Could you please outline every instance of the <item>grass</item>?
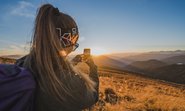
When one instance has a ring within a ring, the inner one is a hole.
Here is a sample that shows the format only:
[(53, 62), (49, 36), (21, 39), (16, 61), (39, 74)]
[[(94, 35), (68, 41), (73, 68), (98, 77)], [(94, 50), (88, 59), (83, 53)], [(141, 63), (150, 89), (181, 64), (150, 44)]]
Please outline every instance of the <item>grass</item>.
[(9, 64), (13, 64), (15, 61), (15, 59), (6, 58), (0, 57), (0, 64), (4, 64), (8, 63)]
[[(145, 78), (137, 76), (127, 73), (118, 73), (117, 70), (114, 74), (112, 71), (107, 70), (99, 70), (100, 80), (100, 98), (98, 102), (93, 106), (92, 111), (185, 111), (185, 86), (181, 85), (176, 85), (160, 81), (156, 81), (152, 79)], [(106, 93), (104, 92), (108, 89), (113, 89), (111, 90), (115, 92), (114, 96), (112, 96), (112, 100), (116, 99), (116, 103), (112, 104), (110, 101), (106, 101), (108, 97)]]

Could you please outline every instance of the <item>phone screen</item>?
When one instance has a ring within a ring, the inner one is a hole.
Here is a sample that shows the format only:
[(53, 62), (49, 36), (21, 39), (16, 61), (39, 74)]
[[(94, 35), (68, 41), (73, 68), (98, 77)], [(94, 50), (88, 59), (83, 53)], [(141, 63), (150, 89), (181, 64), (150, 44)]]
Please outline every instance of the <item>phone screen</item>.
[(84, 55), (90, 55), (91, 54), (90, 49), (91, 48), (85, 48), (84, 51)]

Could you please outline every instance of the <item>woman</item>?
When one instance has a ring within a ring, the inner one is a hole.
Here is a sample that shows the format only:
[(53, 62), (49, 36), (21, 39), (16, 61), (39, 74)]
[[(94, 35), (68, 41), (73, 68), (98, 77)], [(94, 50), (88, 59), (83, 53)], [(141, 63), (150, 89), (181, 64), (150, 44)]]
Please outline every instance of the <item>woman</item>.
[[(45, 4), (40, 7), (36, 18), (34, 30), (32, 44), (29, 54), (18, 60), (16, 62), (17, 65), (24, 67), (30, 70), (34, 76), (36, 80), (37, 84), (36, 98), (35, 105), (35, 111), (79, 111), (83, 109), (87, 108), (91, 106), (97, 102), (99, 97), (98, 95), (99, 89), (99, 80), (97, 71), (97, 67), (94, 63), (91, 57), (86, 62), (90, 68), (90, 73), (89, 75), (81, 73), (78, 71), (67, 61), (66, 56), (71, 52), (75, 50), (78, 46), (77, 41), (79, 36), (77, 24), (75, 22), (72, 17), (59, 11), (58, 8), (53, 7), (51, 4)], [(80, 62), (78, 61), (72, 61), (75, 62)]]

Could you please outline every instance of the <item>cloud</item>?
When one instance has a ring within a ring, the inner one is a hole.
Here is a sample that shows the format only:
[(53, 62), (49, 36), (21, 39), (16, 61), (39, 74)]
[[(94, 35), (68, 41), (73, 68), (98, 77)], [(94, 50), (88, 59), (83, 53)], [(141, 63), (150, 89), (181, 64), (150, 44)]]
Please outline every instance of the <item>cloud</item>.
[(17, 6), (11, 10), (10, 14), (18, 16), (22, 16), (30, 18), (34, 18), (35, 16), (35, 10), (36, 8), (32, 3), (24, 1), (19, 1)]
[(4, 45), (3, 49), (1, 46), (0, 50), (0, 54), (1, 56), (4, 55), (26, 55), (24, 54), (28, 53), (30, 47), (29, 44), (21, 44), (15, 43), (11, 41), (0, 40), (1, 45), (2, 44), (6, 44), (6, 46)]
[(11, 45), (8, 47), (0, 49), (0, 53), (1, 57), (3, 55), (24, 55), (29, 52), (27, 51), (29, 50), (26, 50), (23, 48), (19, 46), (13, 45)]
[(13, 44), (18, 45), (16, 42), (4, 40), (0, 40), (0, 43), (9, 44)]

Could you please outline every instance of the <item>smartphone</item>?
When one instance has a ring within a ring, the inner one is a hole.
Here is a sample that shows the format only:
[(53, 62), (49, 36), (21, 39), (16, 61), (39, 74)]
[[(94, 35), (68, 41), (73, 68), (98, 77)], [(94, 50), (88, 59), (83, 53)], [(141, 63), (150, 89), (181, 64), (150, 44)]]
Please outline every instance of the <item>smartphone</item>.
[(87, 55), (91, 55), (91, 51), (90, 48), (85, 48), (84, 51), (84, 53), (82, 54)]
[(83, 60), (84, 62), (88, 59), (91, 54), (91, 52), (90, 48), (85, 48), (83, 54)]

